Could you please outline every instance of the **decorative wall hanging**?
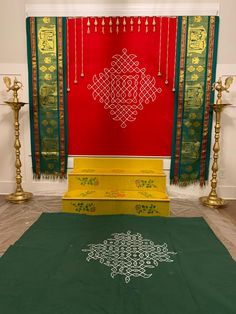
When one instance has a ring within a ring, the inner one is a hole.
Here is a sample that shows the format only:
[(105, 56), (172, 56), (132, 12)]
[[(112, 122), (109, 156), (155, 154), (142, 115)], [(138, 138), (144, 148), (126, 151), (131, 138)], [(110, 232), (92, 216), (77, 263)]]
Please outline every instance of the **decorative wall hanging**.
[(47, 17), (31, 17), (27, 19), (28, 47), (29, 85), (31, 129), (31, 142), (32, 152), (33, 172), (36, 178), (40, 178), (42, 174), (47, 177), (58, 177), (63, 178), (66, 174), (67, 164), (66, 103), (66, 56), (65, 52), (66, 36), (65, 18)]
[[(70, 155), (113, 155), (146, 156), (172, 156), (170, 182), (183, 185), (198, 181), (203, 186), (208, 177), (212, 115), (209, 103), (213, 101), (211, 87), (214, 78), (217, 46), (218, 17), (191, 16), (189, 17), (107, 17), (53, 18), (31, 18), (27, 20), (31, 117), (32, 153), (34, 175), (39, 178), (42, 174), (63, 177), (67, 169), (66, 103), (68, 98), (68, 151)], [(171, 143), (173, 124), (174, 128), (172, 150), (171, 154)]]
[(173, 184), (187, 185), (198, 181), (202, 187), (208, 178), (212, 117), (212, 109), (210, 105), (213, 101), (212, 83), (214, 82), (215, 78), (218, 26), (219, 18), (214, 16), (209, 17), (205, 16), (192, 16), (188, 17), (179, 17), (176, 77), (175, 112), (173, 142), (170, 177)]
[(177, 17), (84, 17), (82, 18), (67, 18), (67, 78), (69, 133), (68, 149), (70, 155), (115, 155), (148, 156), (171, 156), (171, 145), (174, 105), (174, 89), (176, 34)]

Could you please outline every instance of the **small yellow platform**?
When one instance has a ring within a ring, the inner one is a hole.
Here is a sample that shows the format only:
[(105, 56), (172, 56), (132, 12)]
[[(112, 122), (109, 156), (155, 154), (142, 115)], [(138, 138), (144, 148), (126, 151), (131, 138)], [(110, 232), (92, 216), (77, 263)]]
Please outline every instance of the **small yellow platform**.
[(91, 169), (120, 169), (122, 170), (127, 169), (131, 170), (132, 169), (138, 169), (142, 170), (162, 172), (163, 170), (163, 162), (161, 159), (151, 158), (126, 158), (114, 157), (110, 158), (106, 157), (93, 157), (95, 158), (87, 157), (79, 157), (74, 159), (74, 171), (81, 171), (82, 169), (85, 171)]
[(68, 212), (94, 215), (117, 214), (129, 214), (149, 216), (169, 216), (169, 199), (166, 193), (166, 177), (163, 171), (163, 164), (162, 160), (151, 158), (104, 158), (100, 157), (94, 158), (89, 158), (82, 157), (74, 159), (74, 169), (69, 175), (68, 191), (63, 195), (63, 211)]

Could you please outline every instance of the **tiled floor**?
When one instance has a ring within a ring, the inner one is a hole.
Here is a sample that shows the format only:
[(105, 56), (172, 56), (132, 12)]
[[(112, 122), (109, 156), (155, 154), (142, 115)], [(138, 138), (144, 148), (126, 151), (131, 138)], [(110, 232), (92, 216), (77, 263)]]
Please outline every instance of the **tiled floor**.
[[(42, 212), (61, 212), (61, 197), (55, 196), (36, 196), (30, 201), (23, 204), (13, 204), (6, 202), (4, 196), (0, 194), (0, 255), (4, 254), (8, 247), (14, 243), (38, 218)], [(230, 201), (227, 207), (219, 210), (215, 209), (211, 209), (203, 206), (196, 200), (171, 199), (171, 215), (175, 217), (197, 217), (202, 216), (213, 230), (213, 231), (229, 251), (232, 257), (236, 260), (236, 201)]]

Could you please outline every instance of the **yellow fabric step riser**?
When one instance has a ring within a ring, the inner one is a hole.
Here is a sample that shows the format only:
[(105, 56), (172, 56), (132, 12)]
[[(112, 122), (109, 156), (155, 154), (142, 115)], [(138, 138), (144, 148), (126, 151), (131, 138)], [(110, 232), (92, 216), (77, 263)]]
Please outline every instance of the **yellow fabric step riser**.
[(70, 191), (80, 189), (107, 189), (130, 190), (156, 190), (165, 193), (166, 189), (166, 178), (164, 175), (159, 177), (155, 177), (131, 176), (101, 176), (85, 175), (87, 176), (79, 175), (74, 175), (69, 174), (68, 181), (68, 190)]
[(164, 175), (164, 172), (159, 170), (154, 169), (130, 168), (110, 168), (106, 167), (108, 168), (76, 168), (71, 171), (72, 174), (87, 175), (111, 175), (122, 176), (126, 175), (143, 176), (159, 176)]
[(154, 201), (158, 200), (165, 201), (169, 201), (168, 196), (166, 193), (161, 192), (154, 190), (119, 190), (116, 189), (112, 190), (92, 189), (89, 189), (85, 190), (75, 190), (67, 192), (64, 194), (63, 199), (67, 199), (96, 200), (129, 200), (136, 201), (134, 200)]
[(121, 200), (123, 201), (111, 200), (91, 200), (65, 199), (61, 202), (63, 202), (63, 212), (82, 214), (93, 215), (107, 215), (126, 214), (144, 216), (169, 216), (170, 212), (169, 207), (169, 202), (167, 201), (132, 201), (127, 200), (127, 201)]
[(154, 169), (161, 172), (163, 169), (163, 160), (159, 159), (151, 158), (108, 158), (96, 157), (92, 158), (80, 157), (76, 157), (78, 158), (74, 158), (74, 169), (81, 168), (89, 169), (92, 168), (113, 168), (138, 169)]

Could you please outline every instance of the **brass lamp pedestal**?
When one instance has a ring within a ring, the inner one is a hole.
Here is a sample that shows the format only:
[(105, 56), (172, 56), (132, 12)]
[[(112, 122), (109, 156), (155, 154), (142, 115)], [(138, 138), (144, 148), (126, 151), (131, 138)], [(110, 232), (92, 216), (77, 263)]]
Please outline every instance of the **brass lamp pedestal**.
[(220, 125), (221, 117), (221, 113), (224, 108), (231, 104), (222, 104), (222, 92), (224, 91), (228, 92), (228, 90), (233, 81), (232, 77), (228, 77), (225, 81), (225, 86), (223, 86), (221, 78), (215, 83), (213, 85), (213, 90), (217, 90), (217, 99), (216, 104), (213, 104), (212, 106), (216, 116), (215, 127), (215, 134), (214, 138), (215, 140), (213, 148), (213, 162), (212, 169), (211, 190), (208, 196), (201, 197), (200, 200), (202, 204), (208, 207), (215, 208), (217, 208), (222, 207), (227, 205), (227, 202), (218, 196), (216, 191), (217, 187), (217, 178), (218, 166), (218, 162), (220, 147), (219, 143), (220, 133), (221, 123)]
[(22, 83), (20, 82), (15, 78), (13, 85), (11, 86), (11, 82), (10, 78), (6, 77), (4, 77), (4, 81), (8, 89), (7, 91), (13, 90), (13, 101), (6, 101), (5, 103), (10, 106), (13, 111), (14, 115), (14, 120), (15, 140), (14, 145), (16, 158), (15, 162), (16, 174), (16, 188), (15, 192), (6, 196), (6, 198), (9, 202), (16, 203), (22, 203), (29, 200), (32, 196), (33, 194), (29, 192), (25, 192), (22, 187), (21, 182), (22, 184), (21, 165), (20, 154), (21, 142), (20, 144), (19, 119), (19, 113), (20, 109), (27, 103), (21, 102), (18, 99), (18, 90), (22, 87)]

